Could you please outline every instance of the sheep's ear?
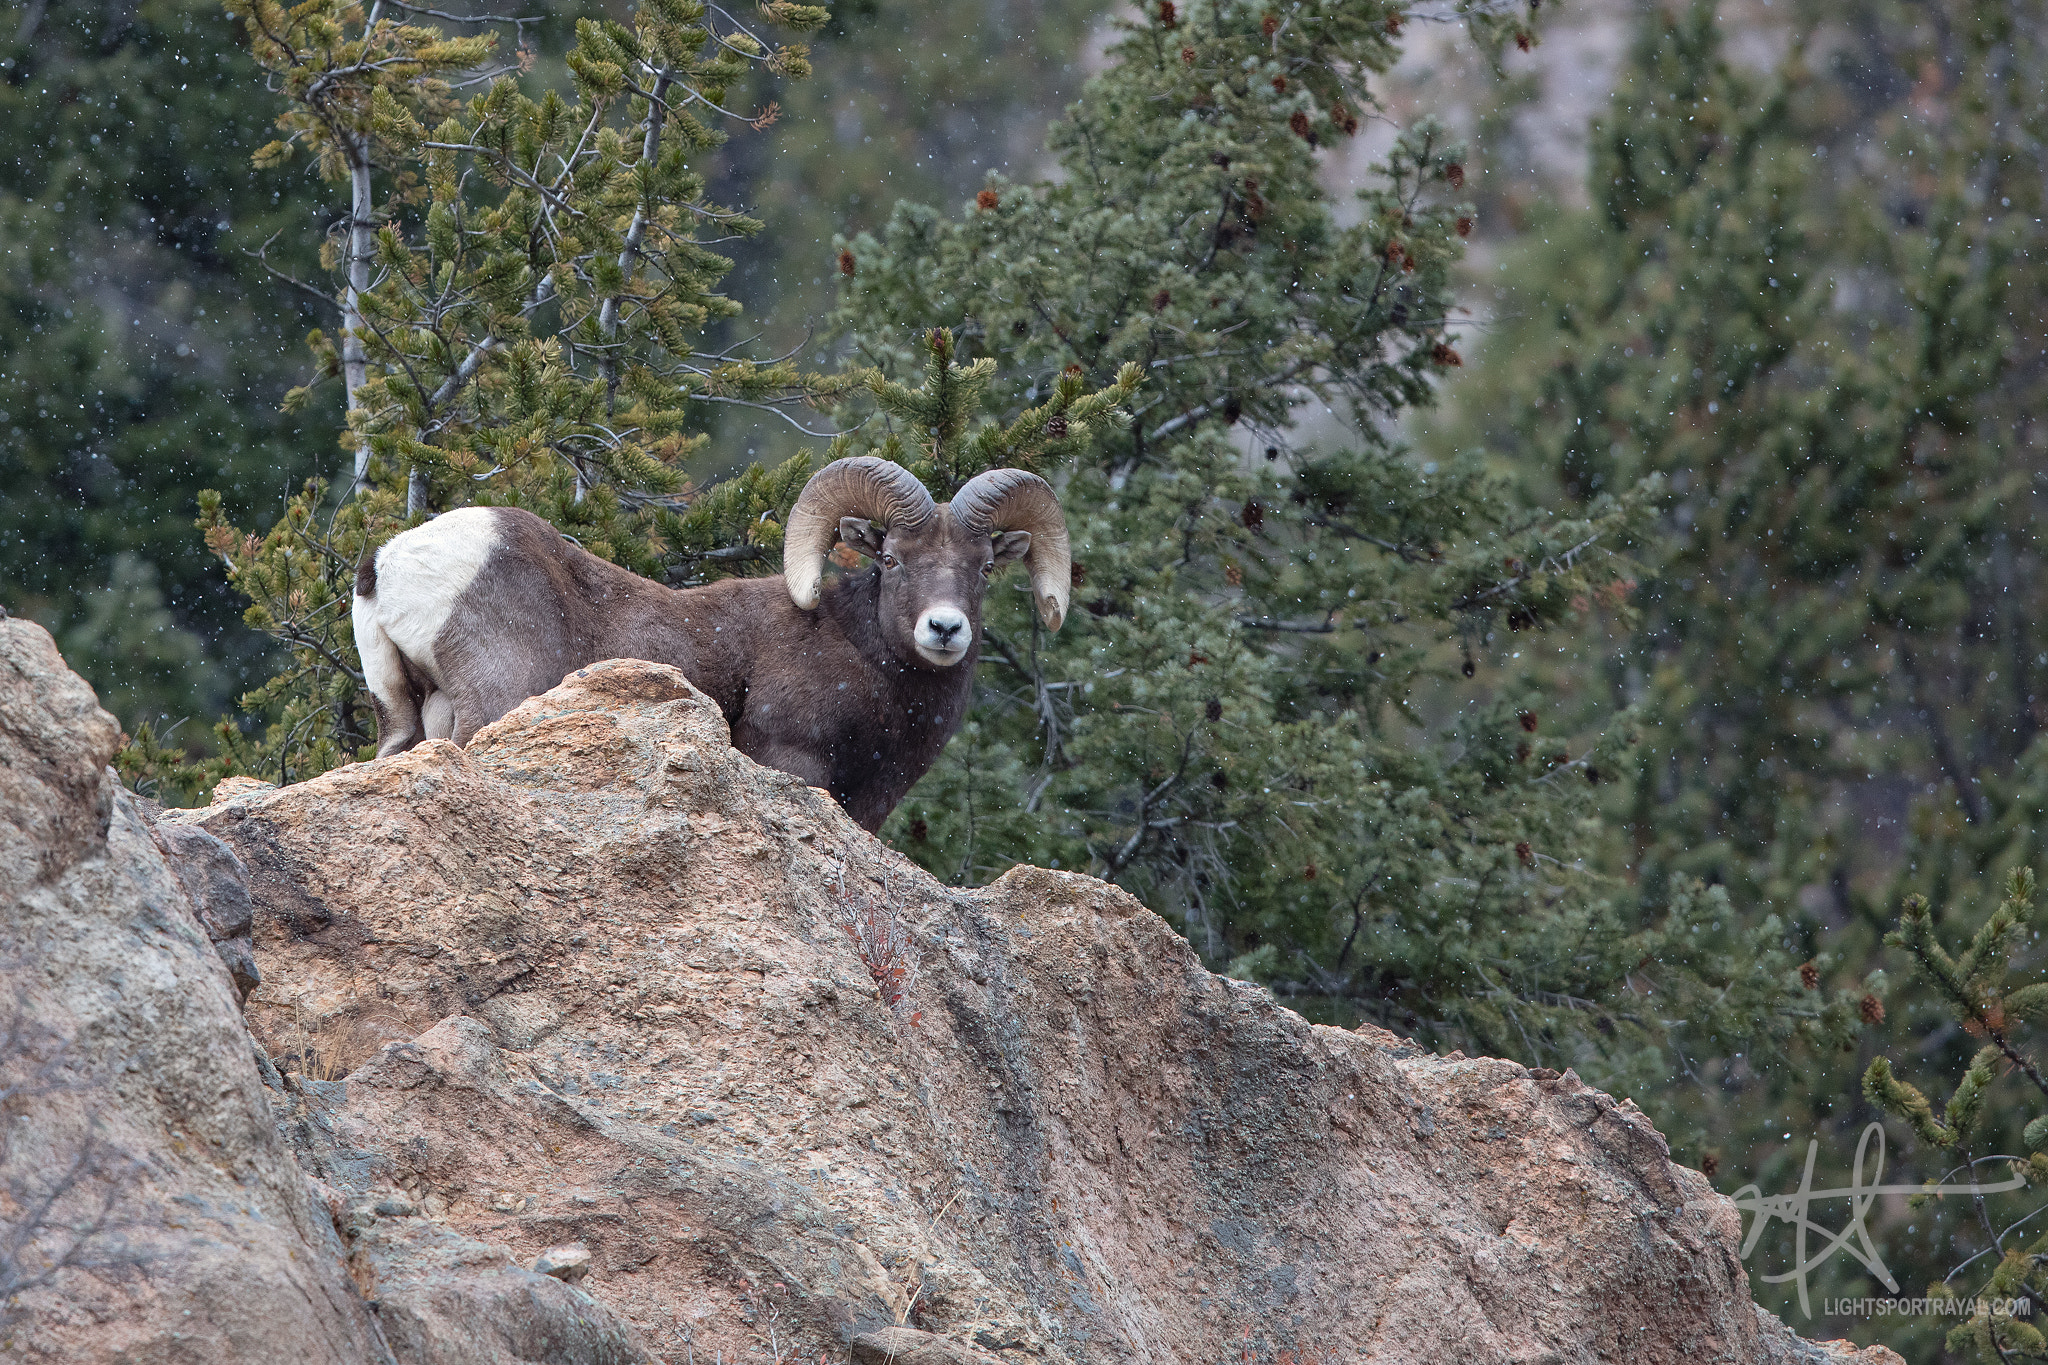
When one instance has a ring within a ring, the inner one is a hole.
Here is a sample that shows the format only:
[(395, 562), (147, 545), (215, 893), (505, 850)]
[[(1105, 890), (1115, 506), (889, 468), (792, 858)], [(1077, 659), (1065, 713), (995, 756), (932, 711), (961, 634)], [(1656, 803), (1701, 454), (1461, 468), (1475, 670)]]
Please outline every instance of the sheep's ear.
[(999, 568), (1023, 558), (1028, 554), (1032, 540), (1031, 533), (1026, 531), (1008, 531), (996, 534), (991, 538), (995, 566)]
[(849, 516), (839, 519), (839, 540), (859, 552), (871, 556), (879, 556), (882, 550), (886, 531), (867, 519)]

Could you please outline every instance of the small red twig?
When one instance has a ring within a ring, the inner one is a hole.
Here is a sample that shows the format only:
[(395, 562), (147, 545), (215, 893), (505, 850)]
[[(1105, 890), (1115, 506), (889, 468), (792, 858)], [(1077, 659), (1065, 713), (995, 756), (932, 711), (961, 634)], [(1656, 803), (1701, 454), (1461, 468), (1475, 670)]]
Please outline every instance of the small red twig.
[(875, 985), (881, 1002), (900, 1018), (913, 1025), (921, 1018), (921, 1011), (911, 1011), (906, 1003), (914, 985), (916, 961), (909, 932), (896, 914), (892, 889), (886, 880), (880, 881), (879, 890), (848, 891), (842, 862), (836, 922), (849, 939)]

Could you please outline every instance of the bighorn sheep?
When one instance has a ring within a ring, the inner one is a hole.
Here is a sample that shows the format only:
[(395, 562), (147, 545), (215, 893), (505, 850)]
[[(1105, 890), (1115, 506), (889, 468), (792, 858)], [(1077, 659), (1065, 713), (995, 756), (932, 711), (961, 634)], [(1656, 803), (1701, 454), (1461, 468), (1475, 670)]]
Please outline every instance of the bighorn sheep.
[[(964, 717), (980, 645), (980, 614), (987, 580), (999, 566), (1024, 558), (1040, 620), (1058, 630), (1071, 593), (1068, 535), (1054, 491), (1038, 476), (1012, 468), (982, 472), (942, 506), (907, 469), (877, 457), (836, 460), (811, 478), (787, 518), (782, 579), (736, 578), (679, 591), (658, 585), (581, 550), (535, 514), (509, 507), (452, 510), (391, 540), (360, 566), (353, 604), (354, 633), (378, 716), (380, 758), (434, 737), (466, 743), (477, 730), (581, 667), (613, 656), (676, 665), (722, 708), (739, 751), (827, 790), (865, 827), (873, 831), (935, 760)], [(821, 589), (823, 558), (839, 540), (876, 562)]]

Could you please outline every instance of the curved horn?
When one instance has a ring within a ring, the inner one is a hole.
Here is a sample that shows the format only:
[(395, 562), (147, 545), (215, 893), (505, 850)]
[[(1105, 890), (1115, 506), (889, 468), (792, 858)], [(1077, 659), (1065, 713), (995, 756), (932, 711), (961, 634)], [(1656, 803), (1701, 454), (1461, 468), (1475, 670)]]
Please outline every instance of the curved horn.
[(817, 606), (824, 558), (834, 545), (842, 516), (858, 516), (893, 527), (915, 527), (932, 517), (936, 505), (927, 490), (909, 471), (890, 461), (869, 455), (836, 460), (813, 475), (792, 507), (784, 534), (784, 579), (791, 598), (799, 608), (807, 610)]
[(983, 471), (961, 487), (950, 503), (955, 518), (978, 535), (1017, 529), (1032, 535), (1026, 557), (1036, 609), (1047, 630), (1058, 631), (1066, 614), (1071, 594), (1071, 561), (1069, 539), (1063, 513), (1053, 489), (1041, 477), (1012, 467)]

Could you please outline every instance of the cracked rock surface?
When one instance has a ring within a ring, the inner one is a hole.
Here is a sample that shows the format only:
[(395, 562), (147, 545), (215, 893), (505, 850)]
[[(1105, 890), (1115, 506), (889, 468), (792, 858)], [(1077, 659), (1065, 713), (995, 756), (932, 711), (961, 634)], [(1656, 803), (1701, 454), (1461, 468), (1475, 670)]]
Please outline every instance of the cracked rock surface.
[[(1749, 1299), (1734, 1207), (1684, 1167), (1633, 1104), (1507, 1061), (1431, 1056), (1384, 1032), (1313, 1027), (1252, 986), (1211, 975), (1163, 921), (1113, 885), (1025, 867), (980, 890), (947, 889), (857, 829), (828, 797), (734, 753), (717, 710), (670, 667), (615, 660), (583, 670), (480, 733), (465, 751), (442, 741), (280, 790), (245, 784), (212, 807), (165, 818), (222, 839), (246, 868), (259, 977), (245, 1011), (261, 1051), (287, 1065), (277, 1102), (283, 1139), (350, 1222), (355, 1275), (375, 1297), (449, 1245), (494, 1248), (489, 1294), (579, 1294), (616, 1317), (504, 1344), (517, 1359), (762, 1358), (929, 1362), (1308, 1360), (1546, 1362), (1894, 1362), (1892, 1352), (1802, 1341)], [(570, 1242), (592, 1253), (578, 1288), (520, 1268)], [(65, 840), (84, 816), (48, 823)]]
[[(243, 868), (230, 850), (194, 825), (152, 821), (152, 809), (121, 788), (107, 766), (121, 740), (119, 727), (36, 624), (0, 616), (0, 1358), (71, 1365), (626, 1365), (649, 1359), (632, 1328), (583, 1291), (515, 1266), (505, 1248), (470, 1238), (399, 1200), (372, 1197), (350, 1205), (280, 1141), (279, 1076), (256, 1048), (238, 1008), (257, 978), (250, 942), (254, 912)], [(343, 1182), (369, 1191), (383, 1158), (367, 1152)]]
[[(390, 1360), (374, 1318), (343, 1269), (341, 1240), (274, 1131), (250, 1040), (238, 1015), (238, 989), (202, 918), (215, 911), (233, 928), (232, 892), (198, 906), (136, 803), (107, 770), (121, 731), (34, 623), (0, 618), (0, 1087), (0, 1227), (8, 1289), (27, 1284), (0, 1319), (0, 1354), (9, 1359), (72, 1362), (361, 1362)], [(212, 840), (190, 840), (203, 872), (209, 852), (227, 856)], [(42, 1273), (53, 1262), (72, 1267), (51, 1278)]]

